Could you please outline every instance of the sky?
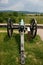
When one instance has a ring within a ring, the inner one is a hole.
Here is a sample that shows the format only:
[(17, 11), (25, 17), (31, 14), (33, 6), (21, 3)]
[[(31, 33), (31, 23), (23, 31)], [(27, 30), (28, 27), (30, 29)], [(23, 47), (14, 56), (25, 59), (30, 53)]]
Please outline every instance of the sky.
[(0, 10), (7, 10), (20, 11), (24, 11), (37, 12), (43, 12), (43, 0), (0, 0)]

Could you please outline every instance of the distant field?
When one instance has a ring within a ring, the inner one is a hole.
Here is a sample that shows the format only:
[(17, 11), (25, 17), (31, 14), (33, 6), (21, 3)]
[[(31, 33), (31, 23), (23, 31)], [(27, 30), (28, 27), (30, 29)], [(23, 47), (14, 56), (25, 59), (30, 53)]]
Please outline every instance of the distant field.
[[(15, 34), (15, 32), (12, 37), (9, 39), (6, 33), (0, 33), (0, 65), (21, 65), (20, 62), (19, 58), (20, 60), (20, 52), (19, 54), (20, 48), (20, 38), (19, 34)], [(25, 46), (25, 51), (26, 57), (25, 61), (26, 61), (25, 65), (43, 65), (43, 41), (41, 41), (40, 37), (37, 35), (35, 39), (30, 41), (28, 41), (28, 38), (26, 34), (25, 37), (25, 44), (24, 42)]]
[(43, 24), (43, 14), (38, 15), (40, 14), (27, 14), (27, 15), (22, 13), (12, 12), (0, 12), (0, 23), (7, 23), (9, 16), (13, 21), (13, 23), (19, 23), (20, 21), (20, 19), (24, 19), (25, 24), (26, 23), (30, 23), (31, 19), (34, 18), (36, 19), (38, 24)]
[(30, 22), (34, 17), (36, 19), (38, 24), (43, 24), (43, 16), (37, 15), (38, 16), (33, 15), (29, 16), (31, 15), (27, 15), (24, 17), (24, 21), (27, 23), (31, 23)]

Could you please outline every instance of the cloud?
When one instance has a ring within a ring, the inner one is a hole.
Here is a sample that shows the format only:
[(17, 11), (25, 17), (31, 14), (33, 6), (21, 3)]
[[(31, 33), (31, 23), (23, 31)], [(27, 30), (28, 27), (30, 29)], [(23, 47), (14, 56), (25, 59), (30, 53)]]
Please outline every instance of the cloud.
[(13, 6), (11, 6), (6, 9), (13, 10), (15, 10), (18, 11), (16, 10), (20, 11), (18, 10), (22, 11), (20, 10), (27, 11), (43, 11), (43, 1), (41, 0), (18, 0), (18, 2), (17, 3), (12, 5)]
[[(0, 5), (1, 9), (10, 10), (11, 10), (20, 11), (18, 10), (23, 11), (36, 11), (40, 12), (38, 11), (43, 12), (43, 0), (15, 0), (17, 1), (13, 0), (9, 0), (9, 4), (7, 5), (2, 6), (2, 8)], [(0, 0), (1, 3), (8, 3), (8, 0)]]
[(27, 0), (29, 3), (29, 1), (33, 3), (36, 3), (43, 2), (43, 0)]
[(23, 10), (24, 9), (24, 5), (21, 1), (19, 2), (18, 2), (15, 4), (7, 8), (10, 10), (14, 10), (16, 11)]
[(0, 0), (0, 3), (5, 4), (9, 3), (8, 2), (8, 0)]

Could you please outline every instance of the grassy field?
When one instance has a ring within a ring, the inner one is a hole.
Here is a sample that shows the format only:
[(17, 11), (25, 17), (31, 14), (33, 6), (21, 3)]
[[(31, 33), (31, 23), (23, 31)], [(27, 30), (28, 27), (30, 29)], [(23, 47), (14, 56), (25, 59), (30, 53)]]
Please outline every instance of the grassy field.
[(29, 24), (31, 20), (31, 19), (35, 18), (36, 19), (38, 24), (43, 24), (43, 14), (24, 14), (20, 13), (22, 14), (15, 12), (17, 13), (11, 12), (3, 12), (1, 13), (0, 11), (0, 23), (7, 23), (9, 16), (13, 21), (13, 23), (19, 23), (20, 21), (20, 19), (24, 19), (24, 22)]
[(28, 23), (29, 24), (33, 18), (36, 19), (38, 24), (43, 24), (43, 16), (37, 15), (38, 16), (34, 15), (25, 15), (23, 16), (13, 17), (13, 18), (11, 16), (12, 20), (14, 18), (15, 20), (16, 21), (13, 20), (13, 22), (18, 23), (20, 22), (20, 19), (23, 19), (25, 23)]
[(37, 15), (38, 16), (32, 15), (28, 15), (24, 16), (24, 19), (25, 23), (30, 23), (30, 22), (34, 17), (36, 19), (38, 24), (43, 24), (43, 16)]
[[(12, 37), (10, 38), (8, 37), (6, 33), (0, 33), (0, 65), (21, 65), (20, 62), (20, 51), (19, 53), (20, 49), (20, 38), (19, 34), (14, 33)], [(25, 63), (26, 61), (25, 65), (43, 65), (43, 41), (41, 41), (40, 37), (37, 35), (35, 39), (30, 41), (28, 41), (28, 38), (26, 34), (25, 35), (25, 56), (26, 54)]]

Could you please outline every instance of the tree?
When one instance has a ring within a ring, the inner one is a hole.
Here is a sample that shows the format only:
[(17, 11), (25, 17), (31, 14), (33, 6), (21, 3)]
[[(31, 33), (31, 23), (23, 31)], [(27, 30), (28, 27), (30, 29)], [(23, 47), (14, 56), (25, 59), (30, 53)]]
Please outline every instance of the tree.
[(0, 23), (3, 23), (3, 19), (4, 18), (0, 17)]

